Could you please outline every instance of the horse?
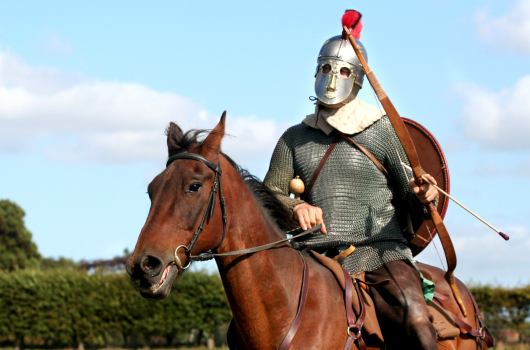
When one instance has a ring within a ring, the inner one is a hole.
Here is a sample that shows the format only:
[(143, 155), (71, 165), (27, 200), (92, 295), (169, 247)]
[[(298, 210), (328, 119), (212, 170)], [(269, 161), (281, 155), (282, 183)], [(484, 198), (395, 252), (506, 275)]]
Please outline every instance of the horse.
[[(289, 349), (343, 349), (350, 336), (343, 290), (330, 270), (305, 253), (301, 254), (285, 241), (270, 249), (233, 255), (221, 255), (236, 251), (250, 249), (286, 239), (286, 235), (271, 216), (284, 216), (287, 223), (291, 216), (264, 186), (257, 190), (248, 186), (248, 179), (231, 159), (221, 152), (221, 144), (225, 131), (225, 111), (217, 125), (201, 142), (197, 141), (198, 132), (183, 132), (178, 125), (171, 123), (166, 130), (169, 160), (166, 169), (156, 176), (148, 186), (151, 207), (133, 252), (125, 265), (131, 280), (144, 298), (162, 299), (168, 296), (174, 282), (192, 262), (192, 258), (208, 252), (218, 253), (215, 259), (233, 315), (232, 333), (236, 338), (230, 344), (230, 349), (271, 349), (286, 348), (285, 339), (288, 332), (291, 338)], [(459, 280), (458, 286), (469, 315), (463, 317), (453, 297), (442, 301), (444, 307), (475, 328), (480, 329), (471, 295)], [(438, 342), (439, 349), (477, 349), (479, 338), (461, 332), (460, 336)], [(453, 296), (444, 277), (444, 272), (436, 268), (422, 265), (421, 272), (436, 283), (438, 293)], [(308, 283), (303, 314), (297, 318), (304, 283)], [(295, 318), (300, 320), (295, 334), (290, 333)], [(382, 344), (368, 344), (368, 349), (385, 348)], [(389, 348), (400, 348), (399, 344), (387, 344)], [(352, 348), (359, 347), (356, 341)]]

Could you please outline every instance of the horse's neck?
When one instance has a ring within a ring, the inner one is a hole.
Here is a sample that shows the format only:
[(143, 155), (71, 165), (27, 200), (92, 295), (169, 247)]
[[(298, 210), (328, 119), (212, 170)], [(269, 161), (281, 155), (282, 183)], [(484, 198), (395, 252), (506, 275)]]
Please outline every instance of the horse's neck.
[[(255, 343), (274, 341), (275, 334), (270, 334), (264, 329), (258, 330), (257, 327), (283, 322), (282, 318), (291, 319), (291, 314), (296, 311), (302, 276), (303, 263), (298, 253), (293, 249), (284, 244), (284, 246), (250, 254), (233, 257), (218, 258), (217, 263), (237, 326), (252, 332), (244, 332), (253, 339), (248, 340)], [(245, 185), (243, 189), (230, 193), (229, 210), (229, 218), (230, 222), (225, 240), (219, 252), (223, 252), (250, 248), (280, 240), (285, 237), (267, 217), (263, 214), (255, 201), (248, 198), (254, 199)]]

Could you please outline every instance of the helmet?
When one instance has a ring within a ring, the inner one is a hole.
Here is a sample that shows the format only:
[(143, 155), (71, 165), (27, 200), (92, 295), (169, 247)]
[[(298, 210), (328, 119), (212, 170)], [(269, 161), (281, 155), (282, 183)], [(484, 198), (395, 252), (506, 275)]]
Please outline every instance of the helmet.
[[(340, 34), (327, 40), (322, 47), (318, 56), (316, 73), (315, 90), (318, 100), (327, 105), (331, 105), (340, 103), (347, 99), (356, 83), (361, 89), (365, 72), (351, 44), (347, 39), (343, 39)], [(355, 39), (365, 59), (367, 59), (366, 50), (359, 40)]]
[[(315, 86), (315, 90), (318, 100), (326, 105), (336, 105), (341, 103), (346, 104), (348, 98), (351, 94), (355, 84), (357, 84), (358, 88), (355, 93), (361, 88), (365, 74), (364, 69), (351, 44), (344, 29), (341, 35), (333, 37), (326, 41), (322, 47), (318, 56)], [(367, 60), (366, 50), (359, 40), (362, 28), (361, 18), (362, 16), (358, 11), (352, 10), (346, 10), (342, 18), (342, 23), (343, 27), (350, 28), (352, 37), (356, 42), (363, 56)]]

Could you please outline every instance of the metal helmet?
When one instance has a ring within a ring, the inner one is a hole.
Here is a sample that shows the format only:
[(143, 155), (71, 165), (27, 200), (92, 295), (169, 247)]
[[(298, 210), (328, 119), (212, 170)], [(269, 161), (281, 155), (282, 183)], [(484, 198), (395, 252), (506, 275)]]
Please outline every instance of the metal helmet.
[[(321, 48), (317, 61), (317, 65), (315, 86), (315, 90), (318, 100), (325, 104), (330, 105), (341, 103), (348, 98), (355, 83), (362, 88), (365, 72), (351, 44), (347, 39), (343, 39), (341, 35), (337, 35), (327, 40)], [(359, 40), (354, 39), (358, 45), (361, 52), (367, 61), (367, 55), (366, 50)], [(341, 69), (347, 69), (349, 73), (348, 77), (341, 76)]]

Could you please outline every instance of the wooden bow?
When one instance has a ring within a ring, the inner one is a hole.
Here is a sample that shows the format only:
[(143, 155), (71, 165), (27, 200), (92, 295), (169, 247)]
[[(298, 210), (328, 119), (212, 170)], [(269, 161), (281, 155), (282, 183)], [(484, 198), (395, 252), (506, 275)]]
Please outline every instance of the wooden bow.
[[(351, 34), (350, 29), (346, 26), (342, 26), (349, 39), (365, 71), (367, 77), (386, 113), (403, 147), (411, 165), (414, 178), (416, 183), (420, 186), (423, 184), (422, 172), (418, 154), (411, 137), (403, 121), (392, 103), (368, 65), (367, 62)], [(458, 291), (453, 273), (456, 267), (457, 259), (452, 241), (440, 215), (432, 203), (424, 204), (433, 221), (438, 232), (446, 257), (448, 268), (445, 277), (450, 286), (454, 296), (464, 316), (467, 317), (467, 313)]]

